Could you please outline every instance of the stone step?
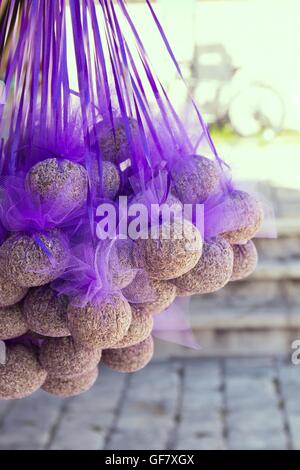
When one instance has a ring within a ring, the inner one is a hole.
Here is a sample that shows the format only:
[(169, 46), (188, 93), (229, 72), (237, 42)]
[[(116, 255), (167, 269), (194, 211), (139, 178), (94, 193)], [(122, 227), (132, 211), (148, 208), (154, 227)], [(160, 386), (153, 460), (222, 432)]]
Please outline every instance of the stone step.
[(260, 260), (257, 267), (255, 271), (251, 276), (251, 280), (263, 281), (268, 280), (279, 281), (284, 279), (287, 280), (300, 280), (300, 256), (299, 259), (283, 260)]
[(247, 307), (233, 308), (222, 308), (211, 305), (210, 309), (204, 309), (195, 302), (191, 302), (190, 311), (189, 315), (193, 330), (253, 330), (278, 330), (282, 329), (289, 330), (293, 330), (300, 329), (300, 305), (289, 306), (288, 304), (284, 304), (273, 307), (258, 306), (255, 309)]
[(276, 329), (287, 329), (293, 327), (291, 326), (300, 328), (300, 311), (297, 316), (295, 311), (292, 318), (289, 309), (285, 306), (269, 308), (262, 306), (254, 309), (247, 307), (233, 308), (225, 307), (227, 308), (215, 307), (212, 304), (210, 309), (204, 309), (195, 302), (192, 302), (190, 309), (190, 317), (193, 329), (198, 331), (205, 330), (247, 330)]
[(300, 219), (297, 217), (284, 217), (276, 220), (276, 224), (278, 235), (279, 237), (292, 236), (300, 236)]
[(196, 308), (202, 313), (206, 311), (210, 312), (218, 309), (239, 311), (250, 310), (254, 311), (258, 309), (271, 309), (285, 307), (291, 308), (300, 308), (300, 281), (292, 279), (272, 280), (263, 279), (259, 280), (251, 277), (249, 280), (230, 283), (222, 289), (217, 292), (208, 295), (194, 296), (191, 300), (191, 306), (196, 305)]
[(188, 348), (175, 343), (156, 340), (156, 358), (182, 357), (253, 356), (262, 355), (291, 355), (293, 351), (292, 346), (293, 342), (300, 339), (300, 307), (294, 308), (284, 305), (271, 308), (261, 306), (255, 309), (247, 308), (222, 308), (212, 305), (208, 308), (203, 309), (199, 301), (191, 304), (190, 321), (194, 339), (199, 346), (198, 350)]
[(291, 219), (284, 218), (277, 221), (277, 238), (258, 238), (254, 240), (256, 246), (261, 259), (280, 259), (278, 260), (300, 257), (300, 220), (296, 219), (297, 218)]
[(248, 281), (228, 284), (225, 288), (214, 294), (193, 297), (185, 311), (189, 319), (194, 336), (201, 348), (197, 350), (181, 347), (175, 344), (158, 341), (157, 357), (224, 356), (236, 355), (281, 354), (288, 355), (292, 353), (291, 344), (296, 340), (300, 339), (300, 280), (284, 279), (280, 281), (276, 278), (269, 276), (269, 280), (252, 278)]
[(169, 341), (165, 341), (155, 338), (155, 358), (159, 360), (169, 358), (182, 358), (193, 357), (197, 358), (212, 357), (247, 357), (251, 356), (256, 357), (261, 355), (270, 356), (282, 356), (291, 357), (293, 350), (292, 346), (293, 342), (300, 339), (300, 329), (293, 333), (289, 330), (276, 330), (263, 329), (259, 330), (195, 330), (193, 334), (195, 340), (199, 346), (198, 349), (186, 347)]
[(230, 283), (223, 289), (213, 294), (192, 297), (187, 310), (191, 317), (193, 328), (199, 330), (215, 330), (219, 329), (223, 330), (262, 329), (285, 329), (300, 328), (300, 281), (289, 280), (285, 279), (280, 282), (274, 281), (272, 277), (270, 280), (263, 279), (259, 282), (252, 277), (251, 281), (245, 282)]
[(260, 259), (273, 260), (282, 260), (295, 258), (300, 257), (300, 236), (292, 236), (288, 237), (279, 237), (276, 239), (255, 239), (254, 242), (257, 248)]

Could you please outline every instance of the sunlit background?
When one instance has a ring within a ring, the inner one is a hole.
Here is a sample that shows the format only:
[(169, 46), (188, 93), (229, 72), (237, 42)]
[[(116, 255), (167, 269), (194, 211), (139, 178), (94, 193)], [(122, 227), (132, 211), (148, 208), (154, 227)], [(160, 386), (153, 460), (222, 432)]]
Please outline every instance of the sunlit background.
[[(300, 48), (299, 34), (300, 26), (300, 3), (295, 0), (157, 0), (157, 11), (180, 63), (192, 93), (212, 128), (220, 153), (231, 165), (238, 178), (248, 177), (272, 182), (287, 187), (300, 189), (300, 150), (298, 146), (300, 133)], [(185, 96), (179, 79), (170, 61), (162, 51), (162, 41), (151, 22), (144, 23), (148, 13), (144, 2), (133, 2), (132, 12), (136, 21), (158, 74), (167, 85), (173, 101), (184, 104)]]

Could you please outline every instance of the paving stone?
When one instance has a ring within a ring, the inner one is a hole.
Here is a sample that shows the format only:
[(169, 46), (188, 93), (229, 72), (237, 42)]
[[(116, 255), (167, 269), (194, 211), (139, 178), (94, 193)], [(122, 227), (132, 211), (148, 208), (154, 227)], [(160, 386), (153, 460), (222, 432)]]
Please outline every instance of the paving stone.
[(220, 449), (226, 448), (223, 435), (224, 431), (223, 412), (222, 374), (220, 361), (200, 361), (196, 363), (186, 364), (184, 370), (181, 411), (179, 417), (178, 429), (176, 435), (176, 449), (192, 448), (186, 445), (190, 440), (194, 450), (195, 449), (211, 448)]
[[(129, 428), (126, 432), (123, 430), (117, 430), (114, 435), (111, 444), (106, 448), (109, 450), (164, 450), (166, 445), (166, 433), (165, 428), (161, 428), (161, 423), (158, 421), (156, 430), (153, 426), (148, 428), (144, 422), (144, 426), (140, 430), (137, 428), (132, 429), (129, 424)], [(172, 422), (171, 422), (165, 424), (167, 424), (170, 429), (172, 426)]]
[(220, 387), (221, 379), (221, 365), (219, 361), (213, 360), (205, 360), (200, 361), (191, 361), (185, 364), (184, 372), (185, 374), (185, 379), (184, 383), (185, 391), (189, 393), (197, 392), (201, 389), (218, 390), (218, 387)]
[(221, 436), (219, 439), (216, 437), (211, 438), (204, 433), (203, 435), (201, 431), (195, 434), (195, 436), (189, 433), (187, 436), (182, 436), (180, 442), (176, 448), (176, 450), (187, 450), (185, 449), (194, 450), (227, 450), (223, 439)]
[[(204, 437), (222, 437), (224, 425), (222, 416), (223, 410), (223, 405), (219, 396), (219, 400), (213, 403), (206, 400), (202, 401), (203, 393), (200, 393), (195, 403), (197, 403), (193, 410), (186, 408), (186, 404), (183, 403), (182, 412), (177, 431), (177, 439), (180, 443), (183, 437), (193, 436)], [(199, 404), (201, 399), (201, 404)]]
[(162, 360), (153, 362), (143, 370), (135, 374), (118, 374), (103, 368), (95, 387), (88, 393), (75, 398), (61, 400), (40, 392), (25, 400), (10, 402), (0, 402), (0, 449), (111, 449), (115, 450), (158, 449), (254, 449), (300, 449), (300, 367), (273, 357), (240, 357), (228, 359), (191, 358), (176, 360)]
[(277, 399), (274, 393), (274, 385), (271, 381), (267, 380), (245, 379), (241, 378), (241, 379), (235, 378), (237, 379), (231, 379), (227, 381), (227, 391), (228, 395), (229, 405), (231, 409), (242, 407), (254, 408), (260, 403), (264, 405), (264, 406), (269, 403), (276, 405), (276, 401)]
[(5, 418), (1, 429), (0, 442), (0, 449), (32, 449), (36, 450), (43, 449), (49, 439), (52, 427), (58, 418), (62, 405), (62, 401), (43, 392), (39, 391), (31, 397), (15, 402), (12, 409)]
[(0, 425), (1, 427), (1, 422), (3, 418), (11, 407), (11, 402), (7, 401), (1, 401), (0, 399)]
[(141, 371), (132, 375), (122, 406), (120, 414), (115, 426), (114, 432), (107, 444), (107, 448), (112, 449), (162, 449), (166, 448), (170, 436), (175, 426), (175, 418), (180, 390), (179, 385), (180, 380), (178, 366), (173, 363), (158, 364), (152, 363)]
[(222, 402), (220, 401), (216, 404), (212, 405), (212, 404), (206, 406), (210, 406), (211, 410), (205, 410), (205, 403), (202, 404), (202, 393), (198, 397), (198, 409), (193, 412), (184, 412), (182, 419), (178, 426), (176, 443), (175, 444), (176, 449), (190, 448), (188, 442), (193, 441), (194, 449), (203, 448), (203, 441), (208, 440), (212, 443), (214, 442), (215, 449), (226, 448), (223, 433), (224, 429), (222, 419)]
[(59, 449), (66, 450), (80, 449), (95, 450), (103, 448), (105, 441), (107, 435), (113, 422), (117, 407), (123, 390), (125, 375), (112, 372), (104, 368), (100, 372), (98, 381), (90, 391), (77, 397), (68, 400), (67, 405), (55, 431), (54, 435), (50, 444), (50, 449), (55, 450)]
[(284, 406), (286, 413), (287, 422), (290, 432), (290, 436), (292, 448), (299, 450), (300, 448), (300, 403), (299, 399), (300, 381), (300, 365), (297, 366), (290, 363), (279, 365), (279, 374)]
[(226, 415), (228, 431), (228, 443), (230, 449), (240, 449), (244, 448), (261, 449), (285, 449), (288, 445), (288, 438), (285, 431), (284, 415), (281, 406), (279, 393), (276, 386), (278, 379), (273, 363), (266, 363), (244, 360), (242, 364), (237, 361), (226, 361), (226, 403), (227, 411)]
[(300, 416), (299, 414), (297, 415), (288, 415), (288, 420), (291, 434), (292, 438), (291, 439), (292, 445), (292, 449), (296, 450), (300, 450)]
[(236, 358), (230, 358), (225, 360), (226, 376), (229, 377), (235, 377), (240, 378), (244, 376), (247, 378), (250, 376), (261, 377), (266, 377), (267, 373), (269, 377), (274, 378), (276, 374), (275, 365), (273, 357), (266, 356), (268, 357), (256, 357), (254, 358), (250, 357), (244, 358), (240, 357)]
[[(268, 433), (271, 435), (278, 432), (283, 435), (284, 433), (281, 414), (278, 412), (276, 403), (268, 403), (264, 400), (260, 402), (256, 400), (251, 404), (250, 402), (244, 403), (240, 402), (239, 405), (240, 409), (234, 411), (229, 409), (227, 420), (229, 430), (229, 434), (236, 431), (239, 431), (255, 435), (257, 433), (263, 432)], [(241, 408), (246, 405), (247, 409)]]
[(285, 360), (287, 361), (281, 362), (279, 360), (279, 374), (283, 387), (287, 388), (287, 390), (292, 386), (299, 386), (300, 388), (300, 364), (298, 365), (294, 365), (290, 359)]
[(230, 433), (229, 442), (229, 446), (230, 450), (286, 450), (286, 439), (283, 433), (275, 435), (268, 430), (259, 432), (257, 430), (253, 435), (249, 432), (243, 433), (239, 430)]

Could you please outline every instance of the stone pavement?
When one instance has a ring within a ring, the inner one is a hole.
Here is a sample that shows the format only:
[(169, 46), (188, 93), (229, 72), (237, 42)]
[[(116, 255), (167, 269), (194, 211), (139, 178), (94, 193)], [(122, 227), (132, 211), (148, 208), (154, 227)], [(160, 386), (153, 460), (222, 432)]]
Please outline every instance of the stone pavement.
[(61, 400), (41, 392), (23, 401), (0, 402), (0, 449), (112, 449), (116, 450), (157, 449), (300, 449), (300, 366), (291, 365), (290, 359), (266, 358), (184, 359), (156, 360), (143, 370), (133, 375), (116, 374), (103, 367), (98, 381), (90, 392), (78, 397)]

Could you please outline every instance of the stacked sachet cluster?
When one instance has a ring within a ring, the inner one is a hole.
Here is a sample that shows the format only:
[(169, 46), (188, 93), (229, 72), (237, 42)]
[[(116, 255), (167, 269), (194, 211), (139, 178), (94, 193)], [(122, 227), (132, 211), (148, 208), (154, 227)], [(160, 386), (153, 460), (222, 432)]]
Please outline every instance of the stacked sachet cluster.
[[(74, 295), (69, 296), (56, 289), (57, 285), (69, 285), (68, 273), (72, 265), (72, 277), (77, 270), (80, 278), (81, 263), (89, 261), (77, 254), (77, 232), (73, 235), (74, 223), (78, 223), (87, 210), (88, 175), (84, 165), (65, 159), (53, 157), (37, 162), (27, 173), (24, 179), (19, 178), (19, 185), (24, 184), (24, 192), (38, 212), (58, 213), (59, 217), (42, 217), (52, 222), (37, 231), (28, 223), (29, 230), (7, 232), (0, 248), (1, 271), (0, 306), (0, 339), (6, 341), (6, 363), (0, 366), (0, 395), (2, 399), (21, 398), (41, 387), (50, 393), (66, 396), (82, 392), (90, 388), (96, 379), (98, 362), (102, 362), (118, 372), (133, 372), (145, 366), (153, 355), (153, 341), (151, 336), (153, 317), (170, 307), (177, 297), (211, 293), (223, 288), (228, 282), (242, 279), (252, 273), (257, 263), (257, 253), (252, 239), (259, 229), (263, 219), (262, 207), (254, 197), (242, 191), (232, 190), (222, 196), (222, 213), (224, 217), (238, 218), (238, 227), (226, 229), (207, 239), (190, 220), (184, 220), (184, 237), (180, 236), (183, 221), (175, 219), (159, 226), (159, 239), (152, 239), (150, 232), (148, 237), (135, 240), (116, 240), (108, 251), (106, 270), (107, 286), (87, 303)], [(220, 182), (220, 172), (216, 163), (202, 156), (192, 156), (193, 166), (169, 175), (172, 183), (163, 203), (171, 207), (197, 201), (206, 206), (206, 202), (217, 193)], [(110, 160), (105, 160), (103, 167), (103, 185), (107, 199), (115, 200), (120, 194), (120, 174), (116, 162), (115, 145), (108, 144)], [(2, 206), (18, 215), (18, 207), (12, 203), (12, 192), (8, 187)], [(8, 228), (10, 214), (2, 212), (2, 224)], [(132, 194), (132, 201), (143, 201), (143, 193), (138, 197)], [(120, 145), (122, 153), (127, 144), (125, 139)], [(105, 142), (105, 135), (101, 135), (101, 142)], [(80, 298), (81, 290), (80, 285), (77, 292)]]

